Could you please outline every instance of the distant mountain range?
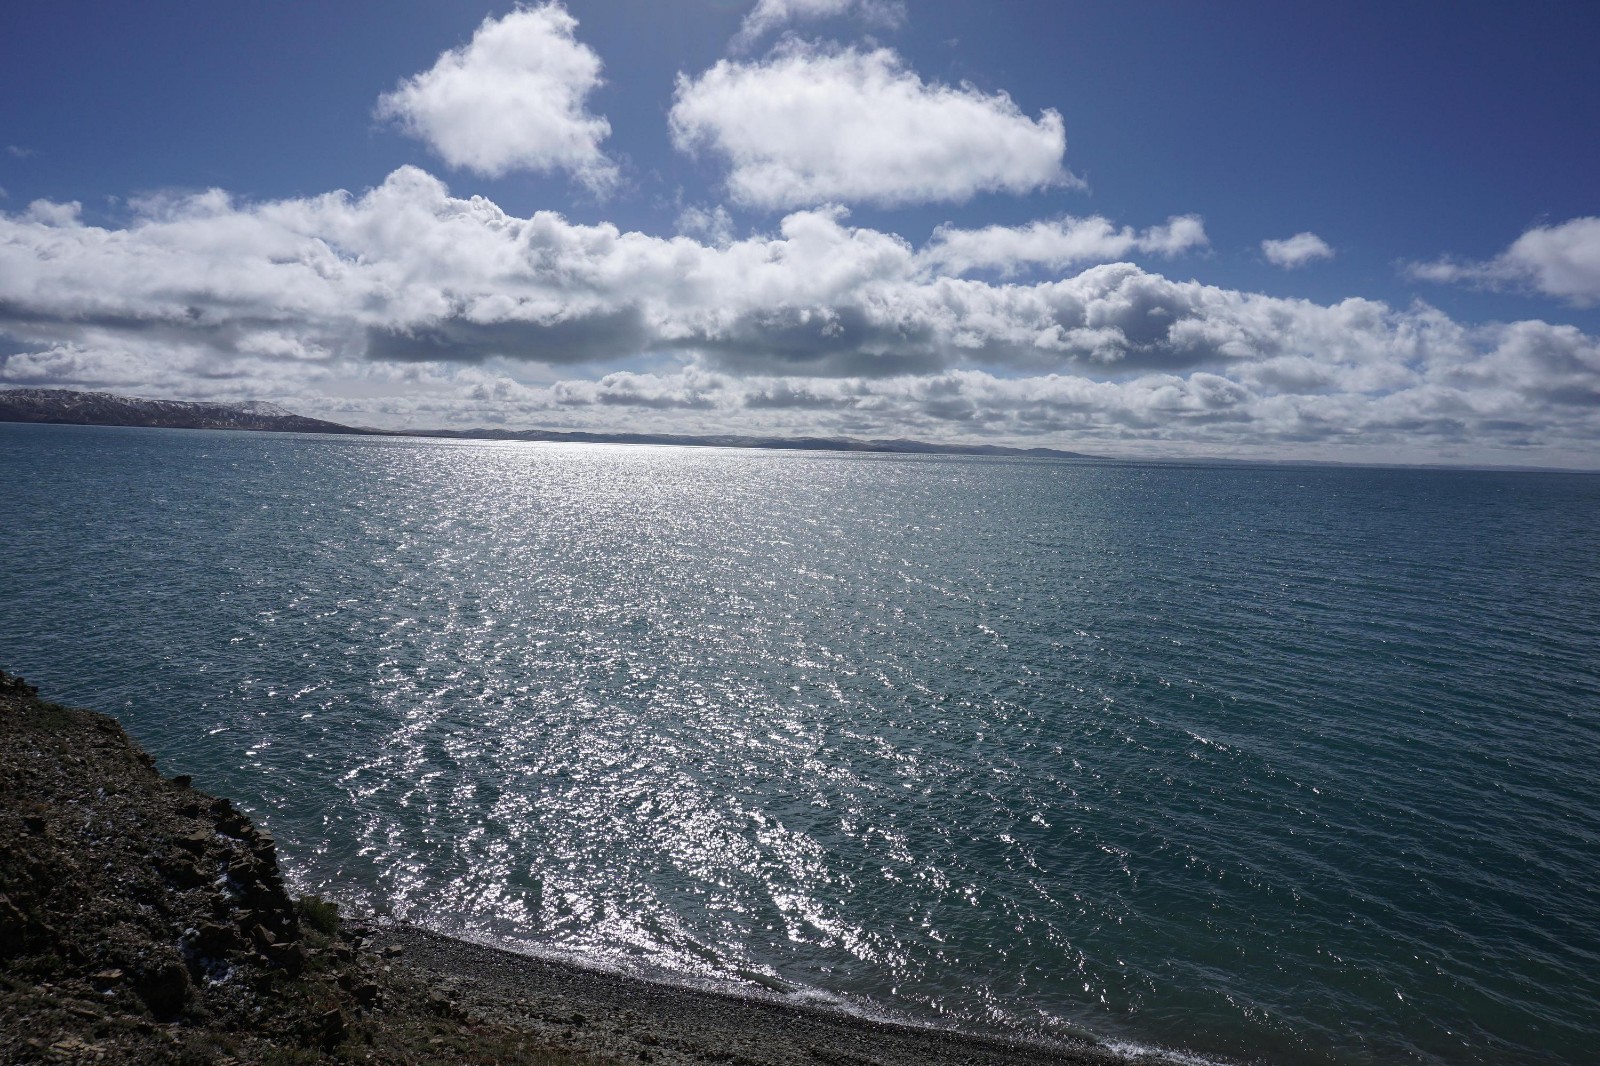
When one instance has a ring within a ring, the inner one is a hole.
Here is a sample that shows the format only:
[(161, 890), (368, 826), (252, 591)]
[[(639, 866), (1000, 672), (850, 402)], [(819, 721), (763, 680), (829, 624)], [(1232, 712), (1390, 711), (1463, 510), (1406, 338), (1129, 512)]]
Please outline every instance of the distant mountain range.
[(145, 399), (107, 393), (49, 389), (0, 389), (0, 422), (348, 434), (546, 442), (639, 444), (915, 454), (942, 454), (1084, 459), (1092, 456), (1049, 448), (1017, 448), (989, 445), (943, 445), (911, 440), (802, 437), (796, 438), (731, 435), (698, 435), (583, 432), (493, 429), (388, 431), (355, 427), (297, 415), (274, 404), (255, 401), (234, 404)]

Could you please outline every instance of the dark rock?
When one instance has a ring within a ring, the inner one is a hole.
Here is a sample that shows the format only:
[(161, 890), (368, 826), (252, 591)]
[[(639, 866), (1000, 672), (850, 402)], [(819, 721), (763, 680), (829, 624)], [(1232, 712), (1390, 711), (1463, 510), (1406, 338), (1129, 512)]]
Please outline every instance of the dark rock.
[(250, 824), (245, 816), (226, 798), (218, 798), (213, 803), (211, 809), (218, 831), (237, 839), (242, 837), (246, 829)]
[(174, 837), (174, 844), (195, 855), (201, 855), (213, 844), (214, 836), (209, 830), (201, 829), (194, 829)]
[(27, 932), (31, 923), (23, 910), (16, 906), (8, 896), (0, 893), (0, 957), (18, 953), (24, 948)]
[(241, 950), (246, 944), (235, 927), (214, 922), (205, 922), (194, 929), (188, 940), (191, 949), (202, 956), (217, 958)]
[(200, 886), (210, 880), (210, 875), (197, 858), (186, 852), (175, 848), (159, 861), (158, 866), (162, 873), (181, 888), (190, 888)]
[(251, 847), (251, 853), (264, 863), (270, 864), (275, 872), (276, 866), (276, 847), (275, 838), (269, 833), (263, 830), (257, 830), (251, 835), (247, 835), (246, 839), (250, 841)]
[(308, 962), (308, 954), (303, 944), (291, 942), (272, 944), (264, 953), (273, 964), (294, 976), (303, 972)]
[(148, 964), (134, 976), (132, 983), (134, 991), (158, 1020), (169, 1020), (181, 1014), (192, 993), (192, 985), (188, 970), (174, 953)]
[(322, 1046), (327, 1050), (331, 1050), (345, 1039), (348, 1031), (345, 1017), (341, 1010), (334, 1008), (324, 1013), (319, 1020), (319, 1027)]
[(38, 689), (21, 678), (0, 670), (0, 693), (33, 698), (38, 696)]

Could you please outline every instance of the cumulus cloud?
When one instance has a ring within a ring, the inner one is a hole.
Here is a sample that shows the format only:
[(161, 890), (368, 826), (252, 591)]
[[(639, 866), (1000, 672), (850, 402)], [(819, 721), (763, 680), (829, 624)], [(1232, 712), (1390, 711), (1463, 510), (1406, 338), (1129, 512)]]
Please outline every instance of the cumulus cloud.
[(757, 4), (746, 17), (734, 42), (735, 48), (747, 48), (763, 37), (793, 22), (851, 15), (871, 26), (895, 28), (903, 24), (906, 16), (904, 4), (898, 0), (758, 0)]
[(1261, 250), (1270, 263), (1285, 269), (1295, 269), (1316, 261), (1334, 257), (1334, 249), (1313, 232), (1301, 232), (1291, 237), (1279, 240), (1270, 239), (1261, 241)]
[(726, 207), (720, 205), (709, 207), (690, 205), (681, 210), (676, 221), (677, 229), (680, 234), (701, 239), (724, 248), (734, 240), (735, 230), (733, 219)]
[(696, 78), (680, 74), (669, 122), (674, 143), (683, 152), (712, 154), (728, 163), (727, 190), (739, 204), (765, 208), (809, 207), (831, 202), (895, 205), (964, 201), (981, 192), (1022, 193), (1077, 181), (1062, 166), (1066, 140), (1061, 115), (1052, 109), (1029, 119), (1005, 93), (986, 94), (967, 84), (957, 87), (925, 82), (891, 49), (861, 50), (789, 41), (758, 62), (722, 61)]
[(1447, 258), (1406, 267), (1409, 274), (1417, 279), (1444, 283), (1463, 282), (1488, 286), (1525, 288), (1568, 301), (1582, 307), (1600, 303), (1600, 217), (1580, 217), (1557, 225), (1534, 227), (1523, 234), (1506, 251), (1486, 262), (1462, 261)]
[(68, 227), (78, 225), (81, 212), (81, 203), (77, 201), (62, 202), (58, 203), (41, 199), (30, 203), (23, 217), (28, 220), (52, 227)]
[(1201, 217), (1176, 215), (1165, 224), (1136, 232), (1130, 227), (1117, 228), (1102, 216), (1035, 221), (1022, 227), (991, 226), (974, 230), (960, 229), (946, 224), (935, 230), (923, 256), (924, 260), (956, 275), (979, 269), (993, 269), (1008, 275), (1026, 267), (1039, 266), (1057, 270), (1073, 265), (1121, 258), (1137, 253), (1172, 257), (1209, 244)]
[(1403, 308), (1357, 298), (1326, 305), (1173, 280), (1126, 262), (1093, 265), (1072, 276), (1020, 285), (957, 276), (938, 238), (920, 250), (898, 235), (852, 224), (842, 208), (793, 212), (770, 234), (661, 237), (572, 222), (550, 211), (514, 217), (482, 197), (459, 198), (428, 173), (406, 166), (369, 191), (244, 204), (219, 191), (144, 201), (120, 229), (85, 224), (73, 206), (41, 202), (0, 218), (0, 383), (107, 388), (190, 397), (267, 398), (325, 416), (391, 424), (490, 421), (605, 429), (625, 410), (628, 427), (703, 432), (817, 432), (1171, 449), (1336, 446), (1353, 455), (1422, 458), (1453, 448), (1505, 461), (1527, 451), (1592, 457), (1600, 432), (1600, 341), (1573, 327), (1536, 322), (1469, 327), (1424, 304)]
[(376, 116), (398, 123), (406, 133), (424, 142), (449, 165), (495, 178), (519, 169), (540, 172), (566, 170), (595, 191), (605, 191), (617, 181), (617, 167), (599, 148), (610, 132), (608, 120), (587, 111), (586, 97), (601, 84), (601, 61), (595, 52), (575, 38), (577, 21), (556, 2), (533, 8), (520, 8), (500, 19), (486, 18), (467, 45), (442, 53), (433, 67), (404, 81), (377, 101)]

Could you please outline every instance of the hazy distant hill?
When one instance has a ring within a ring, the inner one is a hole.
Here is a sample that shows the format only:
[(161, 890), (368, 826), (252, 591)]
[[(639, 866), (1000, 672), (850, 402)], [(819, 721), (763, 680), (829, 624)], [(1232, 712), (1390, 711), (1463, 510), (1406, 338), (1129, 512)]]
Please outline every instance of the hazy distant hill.
[(945, 454), (1061, 458), (1095, 458), (1084, 454), (1046, 448), (1019, 448), (991, 445), (947, 445), (900, 439), (888, 440), (882, 439), (864, 440), (846, 437), (768, 437), (744, 435), (696, 435), (530, 430), (525, 431), (474, 428), (466, 430), (408, 430), (405, 435), (457, 439), (478, 439), (576, 443), (611, 443), (890, 453), (903, 454)]
[(351, 434), (364, 431), (327, 421), (300, 416), (269, 403), (255, 401), (235, 404), (178, 401), (124, 397), (109, 393), (48, 389), (0, 389), (0, 421), (59, 424)]
[(739, 435), (690, 435), (494, 429), (386, 431), (354, 427), (297, 415), (274, 404), (257, 401), (233, 404), (144, 399), (106, 393), (50, 389), (0, 389), (0, 422), (382, 435), (545, 442), (643, 444), (917, 454), (948, 454), (1061, 458), (1092, 458), (1078, 453), (1045, 448), (1018, 448), (990, 445), (947, 445), (908, 440), (863, 440), (852, 438), (792, 438)]

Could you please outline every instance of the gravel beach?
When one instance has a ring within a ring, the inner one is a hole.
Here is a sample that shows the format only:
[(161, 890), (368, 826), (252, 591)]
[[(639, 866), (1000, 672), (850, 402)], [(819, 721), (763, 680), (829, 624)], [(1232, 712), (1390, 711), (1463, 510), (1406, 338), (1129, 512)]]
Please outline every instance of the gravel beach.
[(541, 1034), (556, 1046), (627, 1060), (669, 1063), (735, 1063), (786, 1066), (813, 1064), (900, 1066), (991, 1063), (1124, 1064), (1130, 1060), (1087, 1043), (1077, 1046), (1032, 1044), (994, 1040), (940, 1030), (881, 1022), (841, 1012), (785, 1002), (773, 994), (736, 995), (663, 984), (552, 960), (515, 954), (404, 926), (372, 931), (379, 950), (400, 948), (399, 958), (430, 984), (449, 989), (463, 1009), (505, 1025)]

